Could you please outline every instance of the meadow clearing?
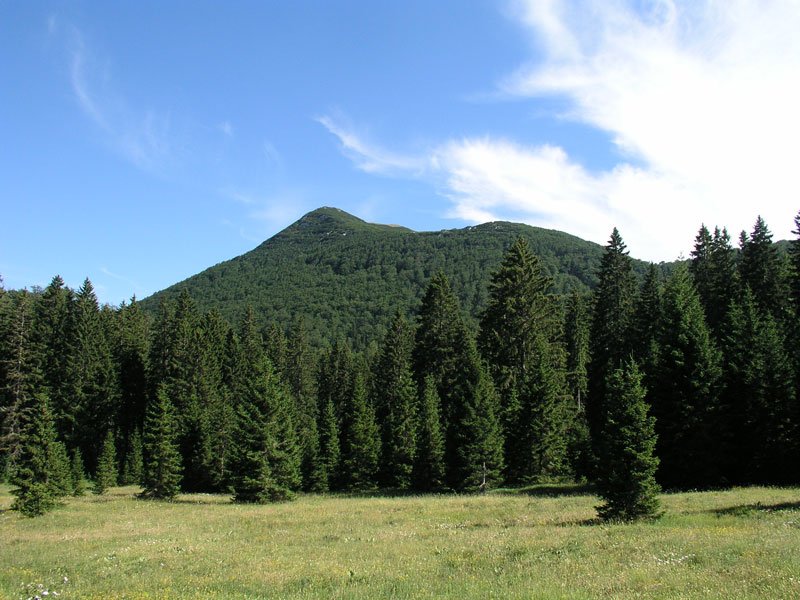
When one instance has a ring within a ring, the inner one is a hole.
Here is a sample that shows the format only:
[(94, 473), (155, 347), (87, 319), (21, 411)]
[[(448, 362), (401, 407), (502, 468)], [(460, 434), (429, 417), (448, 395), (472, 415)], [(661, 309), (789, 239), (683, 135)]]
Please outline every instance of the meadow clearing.
[(655, 523), (601, 524), (595, 521), (596, 497), (580, 486), (541, 486), (519, 491), (499, 490), (486, 495), (372, 496), (302, 495), (296, 502), (270, 505), (234, 505), (223, 495), (182, 495), (172, 504), (138, 500), (136, 487), (113, 488), (107, 495), (65, 499), (63, 507), (41, 517), (27, 520), (9, 509), (12, 499), (9, 486), (0, 486), (0, 598), (25, 599), (36, 597), (126, 599), (233, 598), (617, 598), (800, 598), (800, 488), (749, 488), (712, 492), (661, 495), (665, 515)]

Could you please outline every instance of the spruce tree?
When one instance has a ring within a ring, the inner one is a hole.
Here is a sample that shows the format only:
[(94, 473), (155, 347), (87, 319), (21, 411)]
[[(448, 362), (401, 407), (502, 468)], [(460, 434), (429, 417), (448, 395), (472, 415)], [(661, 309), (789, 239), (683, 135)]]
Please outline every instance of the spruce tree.
[(72, 495), (76, 497), (84, 496), (86, 490), (85, 471), (83, 461), (79, 449), (77, 448), (73, 450), (70, 466), (70, 472), (72, 484)]
[(659, 504), (657, 497), (659, 489), (654, 476), (659, 462), (655, 455), (656, 437), (654, 430), (655, 419), (648, 415), (648, 406), (645, 400), (646, 391), (642, 386), (642, 376), (635, 362), (631, 360), (624, 367), (610, 373), (605, 387), (607, 395), (604, 405), (608, 408), (600, 428), (601, 433), (596, 445), (599, 460), (605, 465), (596, 481), (597, 492), (606, 503), (597, 508), (599, 516), (606, 521), (629, 521), (657, 517)]
[(489, 303), (481, 318), (479, 345), (500, 395), (500, 410), (505, 428), (507, 477), (510, 483), (521, 483), (558, 474), (563, 468), (566, 448), (562, 442), (568, 423), (565, 359), (562, 336), (562, 321), (558, 304), (549, 292), (553, 281), (544, 274), (541, 262), (530, 250), (524, 238), (520, 237), (507, 252), (498, 270), (492, 274), (489, 290)]
[(795, 480), (800, 474), (794, 459), (797, 449), (796, 393), (790, 360), (784, 349), (784, 333), (770, 313), (758, 306), (753, 294), (746, 288), (742, 298), (732, 304), (725, 339), (725, 385), (723, 396), (726, 438), (727, 473), (729, 481), (740, 484), (788, 483)]
[(395, 316), (385, 337), (375, 371), (375, 399), (376, 415), (381, 431), (381, 458), (380, 481), (383, 486), (394, 488), (408, 488), (411, 483), (411, 476), (416, 450), (416, 416), (417, 390), (411, 367), (411, 355), (413, 348), (413, 332), (399, 311)]
[(18, 409), (19, 436), (16, 456), (12, 466), (10, 482), (14, 487), (11, 491), (15, 498), (12, 508), (24, 515), (32, 517), (43, 514), (55, 507), (57, 494), (54, 489), (51, 479), (51, 466), (48, 461), (51, 455), (51, 449), (55, 441), (54, 421), (49, 409), (47, 397), (41, 393), (24, 394)]
[(370, 490), (376, 488), (379, 463), (380, 447), (380, 433), (375, 418), (374, 408), (368, 399), (363, 373), (357, 372), (355, 377), (352, 395), (344, 413), (344, 422), (342, 430), (342, 475), (344, 488), (352, 490)]
[(319, 435), (319, 465), (318, 474), (312, 486), (312, 491), (319, 492), (325, 492), (337, 489), (340, 479), (340, 465), (341, 455), (340, 450), (339, 429), (332, 399), (329, 395), (319, 399), (324, 402), (319, 413), (318, 431)]
[(168, 395), (166, 383), (162, 382), (159, 386), (153, 399), (148, 403), (143, 432), (143, 483), (142, 497), (163, 500), (170, 500), (176, 497), (180, 490), (181, 471), (182, 467), (177, 445), (177, 431), (174, 409)]
[(757, 304), (764, 310), (769, 311), (775, 318), (782, 319), (786, 303), (787, 294), (785, 276), (782, 262), (772, 241), (772, 235), (763, 219), (759, 215), (749, 238), (743, 231), (739, 270), (742, 285), (750, 287)]
[(658, 338), (659, 356), (652, 381), (653, 388), (648, 395), (656, 422), (658, 441), (657, 453), (660, 459), (659, 482), (666, 488), (704, 488), (720, 484), (720, 452), (721, 444), (719, 422), (720, 417), (718, 391), (721, 372), (719, 352), (710, 336), (700, 301), (685, 264), (679, 264), (666, 283)]
[(123, 466), (122, 472), (120, 476), (120, 485), (140, 485), (143, 479), (143, 448), (141, 435), (138, 428), (130, 434), (128, 449)]
[(110, 487), (117, 485), (116, 456), (114, 437), (113, 432), (109, 430), (106, 435), (98, 460), (92, 491), (97, 495), (103, 495)]
[(422, 491), (434, 491), (442, 488), (444, 484), (445, 467), (444, 462), (444, 438), (442, 433), (440, 421), (439, 400), (434, 377), (430, 375), (424, 379), (417, 419), (417, 448), (412, 475), (413, 488)]
[[(593, 443), (600, 439), (600, 429), (608, 407), (604, 405), (607, 396), (605, 386), (609, 374), (614, 372), (628, 360), (633, 349), (632, 337), (634, 318), (636, 290), (629, 253), (618, 231), (615, 227), (603, 256), (598, 277), (598, 285), (594, 294), (594, 310), (590, 339), (589, 392), (587, 402), (587, 419)], [(602, 470), (603, 465), (598, 463), (597, 467)]]
[(70, 467), (70, 462), (66, 448), (62, 441), (54, 439), (47, 449), (47, 462), (49, 470), (49, 483), (54, 497), (59, 497), (68, 496), (73, 494), (73, 484)]

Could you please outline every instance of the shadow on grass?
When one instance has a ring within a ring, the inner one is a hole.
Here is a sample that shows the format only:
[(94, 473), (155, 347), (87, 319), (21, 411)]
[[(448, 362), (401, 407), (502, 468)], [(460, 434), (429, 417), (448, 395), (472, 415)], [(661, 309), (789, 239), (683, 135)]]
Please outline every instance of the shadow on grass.
[(591, 495), (595, 494), (595, 490), (594, 486), (588, 484), (584, 484), (564, 483), (566, 484), (539, 484), (518, 488), (501, 488), (492, 492), (498, 494), (521, 495), (526, 495), (532, 497), (548, 498), (571, 497)]
[(800, 509), (800, 501), (796, 502), (786, 502), (768, 505), (760, 503), (738, 505), (719, 509), (715, 509), (708, 511), (719, 516), (736, 516), (743, 517), (752, 516), (761, 513), (768, 513), (784, 511), (794, 511)]

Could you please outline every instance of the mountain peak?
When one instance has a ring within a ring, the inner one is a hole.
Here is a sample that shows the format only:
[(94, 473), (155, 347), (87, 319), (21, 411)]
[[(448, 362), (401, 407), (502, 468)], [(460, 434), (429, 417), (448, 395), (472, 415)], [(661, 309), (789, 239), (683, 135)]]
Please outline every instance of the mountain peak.
[(306, 214), (294, 223), (275, 236), (275, 238), (284, 239), (288, 237), (299, 237), (305, 239), (312, 237), (318, 237), (324, 239), (340, 236), (344, 236), (369, 231), (380, 231), (411, 232), (412, 230), (400, 226), (369, 223), (338, 208), (323, 206)]

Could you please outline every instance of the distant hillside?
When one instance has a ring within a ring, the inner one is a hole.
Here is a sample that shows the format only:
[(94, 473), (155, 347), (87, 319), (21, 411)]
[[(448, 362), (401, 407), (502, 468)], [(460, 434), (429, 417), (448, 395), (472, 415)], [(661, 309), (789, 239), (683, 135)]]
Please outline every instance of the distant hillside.
[[(509, 222), (496, 222), (460, 229), (418, 233), (400, 226), (371, 224), (338, 209), (325, 207), (309, 213), (250, 252), (207, 269), (142, 301), (144, 310), (157, 311), (161, 296), (174, 297), (185, 287), (204, 311), (216, 305), (226, 318), (235, 323), (248, 303), (253, 305), (263, 325), (274, 321), (287, 328), (297, 315), (302, 315), (312, 335), (312, 343), (319, 346), (342, 336), (351, 340), (355, 348), (363, 348), (383, 335), (390, 318), (398, 308), (409, 316), (415, 312), (430, 277), (441, 268), (446, 273), (468, 319), (473, 321), (485, 305), (490, 273), (498, 267), (504, 253), (518, 236), (524, 235), (531, 248), (542, 260), (555, 283), (554, 292), (565, 293), (574, 290), (588, 293), (593, 287), (603, 247), (565, 233)], [(636, 270), (641, 274), (647, 266), (636, 260)]]

